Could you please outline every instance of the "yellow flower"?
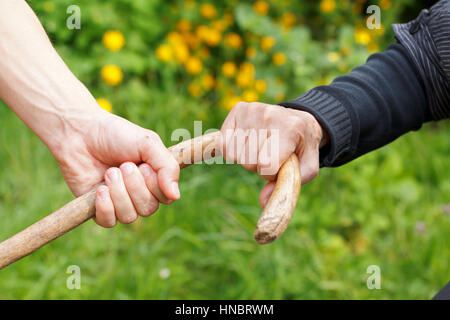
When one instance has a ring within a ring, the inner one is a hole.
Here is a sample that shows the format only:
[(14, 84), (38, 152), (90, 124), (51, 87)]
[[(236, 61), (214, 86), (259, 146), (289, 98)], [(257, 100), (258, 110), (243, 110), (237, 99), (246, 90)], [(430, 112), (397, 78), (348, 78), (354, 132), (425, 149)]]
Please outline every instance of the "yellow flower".
[(236, 79), (236, 83), (237, 83), (239, 87), (244, 88), (249, 87), (252, 85), (253, 81), (253, 77), (252, 75), (242, 71), (240, 71), (237, 76)]
[(189, 32), (191, 29), (191, 25), (190, 21), (183, 19), (177, 23), (177, 28), (180, 32), (185, 33)]
[(259, 14), (260, 15), (265, 15), (267, 14), (269, 10), (269, 6), (267, 2), (259, 0), (255, 2), (254, 1), (253, 7), (255, 12)]
[(245, 62), (241, 64), (239, 73), (238, 74), (236, 78), (236, 81), (239, 87), (244, 88), (251, 86), (253, 84), (255, 72), (255, 68), (253, 64), (249, 62)]
[(175, 59), (176, 57), (177, 62), (181, 63), (185, 63), (189, 57), (190, 55), (189, 50), (186, 44), (182, 43), (179, 43), (174, 49)]
[(286, 57), (283, 53), (279, 52), (277, 52), (273, 55), (272, 60), (275, 65), (280, 66), (286, 63)]
[(320, 10), (325, 13), (329, 13), (335, 10), (336, 4), (334, 0), (322, 0), (320, 4)]
[(224, 100), (223, 104), (226, 110), (231, 110), (235, 105), (241, 101), (240, 97), (236, 96), (227, 96)]
[(392, 4), (392, 1), (390, 0), (380, 0), (379, 3), (379, 5), (382, 10), (386, 10), (390, 8)]
[(228, 33), (225, 38), (225, 43), (232, 48), (236, 48), (234, 49), (240, 48), (242, 44), (242, 40), (239, 34), (232, 32), (233, 33)]
[(246, 56), (249, 58), (253, 58), (255, 55), (256, 57), (257, 51), (254, 47), (248, 47), (246, 51)]
[(204, 41), (207, 45), (211, 46), (215, 46), (219, 44), (222, 36), (221, 35), (220, 31), (217, 30), (203, 25), (202, 25), (197, 28), (196, 33), (199, 38)]
[(217, 20), (212, 22), (211, 24), (212, 28), (213, 28), (219, 31), (219, 32), (223, 32), (228, 26), (228, 22), (226, 20), (222, 19), (223, 20)]
[(121, 83), (121, 82), (123, 78), (123, 74), (120, 68), (116, 65), (105, 65), (101, 70), (101, 75), (103, 79), (108, 85), (115, 86)]
[(368, 45), (371, 40), (371, 35), (368, 30), (367, 30), (363, 28), (358, 28), (360, 29), (355, 30), (355, 35), (354, 33), (355, 41), (358, 43), (364, 45)]
[(258, 93), (252, 90), (247, 90), (242, 93), (242, 100), (246, 102), (253, 102), (258, 101), (259, 97)]
[(274, 46), (276, 42), (274, 38), (269, 36), (268, 36), (261, 38), (261, 46), (262, 50), (266, 52), (270, 51), (273, 46)]
[(103, 98), (98, 98), (96, 100), (100, 107), (109, 112), (112, 112), (112, 106), (110, 102), (107, 99)]
[(248, 62), (243, 62), (240, 67), (241, 72), (243, 72), (253, 77), (255, 72), (255, 67), (252, 63)]
[(201, 39), (201, 40), (205, 40), (208, 37), (209, 29), (208, 27), (204, 25), (201, 25), (197, 27), (196, 32), (197, 37)]
[(282, 25), (285, 30), (289, 30), (290, 29), (295, 25), (296, 21), (296, 16), (292, 13), (291, 12), (287, 12), (282, 15), (281, 20)]
[(193, 83), (189, 85), (188, 90), (189, 94), (194, 97), (199, 97), (201, 95), (202, 91), (199, 85), (194, 83)]
[(220, 32), (218, 30), (214, 29), (208, 29), (208, 33), (206, 38), (205, 41), (209, 46), (216, 46), (220, 43), (222, 36)]
[(267, 86), (265, 81), (260, 79), (258, 80), (256, 80), (254, 86), (257, 92), (262, 93), (264, 93), (266, 90)]
[(200, 41), (201, 41), (197, 36), (191, 33), (187, 33), (184, 35), (184, 39), (187, 44), (192, 48), (196, 48), (200, 45)]
[(340, 58), (340, 57), (339, 53), (335, 52), (330, 52), (327, 54), (327, 58), (330, 62), (334, 63), (337, 62)]
[(156, 50), (156, 54), (159, 60), (166, 62), (172, 60), (173, 56), (173, 52), (171, 47), (169, 45), (163, 44), (164, 45), (160, 45)]
[(188, 73), (192, 74), (196, 74), (200, 73), (203, 67), (201, 60), (195, 57), (190, 57), (186, 62), (185, 66)]
[(208, 4), (203, 4), (200, 9), (201, 14), (204, 18), (211, 19), (215, 17), (217, 13), (217, 12), (215, 8), (212, 4), (210, 4), (206, 3)]
[(170, 44), (174, 46), (178, 46), (179, 44), (184, 42), (183, 37), (181, 34), (175, 31), (170, 31), (166, 36), (166, 37)]
[(236, 72), (237, 68), (234, 62), (225, 62), (222, 67), (222, 72), (225, 76), (230, 78), (234, 76)]
[(105, 47), (112, 51), (118, 51), (124, 46), (125, 42), (125, 41), (124, 37), (120, 31), (115, 30), (111, 30), (104, 33), (102, 41)]
[(214, 87), (215, 83), (214, 77), (213, 76), (209, 74), (205, 74), (201, 79), (201, 83), (203, 87), (207, 90), (208, 90)]

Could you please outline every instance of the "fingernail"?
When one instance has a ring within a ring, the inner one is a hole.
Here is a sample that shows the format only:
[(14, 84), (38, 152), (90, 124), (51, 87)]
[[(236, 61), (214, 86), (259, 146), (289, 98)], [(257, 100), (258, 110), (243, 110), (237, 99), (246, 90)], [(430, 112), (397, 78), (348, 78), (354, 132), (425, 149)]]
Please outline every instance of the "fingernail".
[(118, 171), (117, 169), (113, 169), (111, 170), (110, 170), (108, 175), (111, 181), (117, 181), (119, 180), (119, 176)]
[(148, 165), (142, 165), (140, 168), (143, 175), (147, 177), (150, 176), (151, 173), (150, 168)]
[(122, 165), (122, 169), (124, 173), (124, 174), (129, 175), (133, 172), (134, 168), (134, 165), (130, 163), (126, 163)]
[(172, 182), (172, 191), (175, 196), (177, 199), (180, 198), (180, 193), (178, 185), (178, 182)]

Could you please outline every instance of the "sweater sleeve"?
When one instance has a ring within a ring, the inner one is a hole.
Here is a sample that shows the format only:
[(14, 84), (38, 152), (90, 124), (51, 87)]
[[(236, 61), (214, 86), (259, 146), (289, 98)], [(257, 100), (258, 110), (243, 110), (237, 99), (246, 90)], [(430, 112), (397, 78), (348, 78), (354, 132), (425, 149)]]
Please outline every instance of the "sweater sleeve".
[(365, 65), (356, 68), (349, 74), (336, 78), (330, 85), (317, 87), (307, 92), (294, 100), (282, 103), (280, 105), (309, 112), (315, 116), (330, 136), (330, 143), (320, 150), (320, 166), (339, 166), (383, 145), (412, 130), (418, 130), (424, 122), (450, 117), (450, 86), (448, 70), (448, 64), (450, 60), (450, 29), (449, 0), (442, 0), (429, 10), (423, 10), (417, 19), (406, 24), (393, 26), (399, 44), (393, 44), (384, 52), (371, 55)]
[(306, 111), (313, 114), (328, 133), (330, 138), (330, 143), (320, 150), (320, 158), (321, 166), (339, 166), (365, 153), (389, 143), (406, 132), (419, 129), (422, 123), (431, 119), (427, 103), (424, 85), (409, 59), (405, 50), (400, 44), (393, 44), (383, 53), (376, 53), (370, 57), (365, 65), (356, 68), (349, 74), (336, 78), (330, 85), (317, 87), (309, 91), (292, 101), (281, 103), (281, 105)]

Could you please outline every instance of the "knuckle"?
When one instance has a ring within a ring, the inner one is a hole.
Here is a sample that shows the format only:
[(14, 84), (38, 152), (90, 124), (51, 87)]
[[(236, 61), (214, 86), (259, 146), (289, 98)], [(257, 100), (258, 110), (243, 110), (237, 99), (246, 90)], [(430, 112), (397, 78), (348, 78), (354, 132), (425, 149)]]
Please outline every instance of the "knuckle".
[(305, 123), (312, 124), (316, 124), (317, 122), (317, 121), (313, 114), (312, 114), (308, 112), (302, 112), (300, 117), (302, 118)]
[[(104, 178), (105, 178), (105, 182), (108, 187), (113, 184), (116, 185), (122, 178), (121, 171), (120, 169), (115, 167), (111, 167), (106, 170)], [(110, 177), (116, 177), (119, 179), (113, 179)]]
[(126, 192), (127, 192), (130, 197), (134, 196), (135, 194), (139, 194), (141, 193), (140, 188), (141, 190), (141, 186), (140, 182), (130, 177), (128, 179), (125, 175), (124, 179), (124, 183)]
[(306, 126), (306, 124), (304, 118), (296, 116), (291, 118), (292, 124), (296, 129), (301, 129), (299, 130), (304, 131)]
[(146, 135), (147, 140), (159, 141), (160, 139), (159, 135), (155, 132), (151, 130), (147, 130)]
[(109, 168), (105, 171), (105, 175), (111, 175), (116, 168), (115, 167), (111, 167)]
[(241, 101), (239, 102), (233, 107), (236, 108), (237, 111), (240, 111), (246, 108), (248, 104), (248, 103)]
[(268, 107), (264, 108), (262, 114), (263, 122), (266, 123), (272, 121), (274, 113), (274, 110), (271, 108), (266, 108)]
[(296, 116), (290, 116), (284, 121), (285, 125), (285, 127), (290, 133), (299, 132), (303, 132), (304, 130), (304, 122), (300, 117)]
[(162, 142), (158, 134), (151, 130), (146, 130), (146, 131), (140, 143), (140, 149), (145, 153), (149, 153), (153, 148), (157, 148), (162, 146)]
[(175, 159), (175, 158), (171, 156), (169, 161), (168, 163), (168, 167), (170, 170), (176, 172), (174, 173), (179, 173), (180, 169), (180, 167), (178, 163)]
[(249, 102), (251, 103), (247, 103), (247, 109), (246, 107), (247, 114), (252, 115), (259, 110), (260, 104), (256, 102)]

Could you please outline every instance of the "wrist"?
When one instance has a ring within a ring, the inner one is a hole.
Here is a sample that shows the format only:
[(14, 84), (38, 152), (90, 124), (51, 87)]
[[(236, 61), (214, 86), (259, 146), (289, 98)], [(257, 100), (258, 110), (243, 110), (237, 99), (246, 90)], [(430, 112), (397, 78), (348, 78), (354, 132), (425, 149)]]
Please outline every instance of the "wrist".
[(288, 112), (292, 112), (297, 115), (304, 121), (309, 124), (309, 131), (313, 133), (313, 135), (318, 139), (315, 141), (320, 141), (319, 144), (319, 149), (323, 147), (329, 143), (330, 138), (328, 133), (322, 125), (315, 116), (311, 113), (307, 111), (304, 111), (296, 109), (286, 109), (291, 111)]
[(330, 138), (328, 133), (322, 125), (321, 126), (319, 122), (318, 123), (320, 126), (322, 133), (322, 137), (319, 145), (319, 149), (323, 147), (329, 143)]
[(80, 82), (80, 87), (75, 90), (71, 90), (70, 96), (63, 98), (59, 104), (49, 115), (43, 119), (42, 129), (40, 133), (36, 132), (57, 159), (62, 154), (67, 154), (67, 152), (62, 152), (66, 147), (74, 141), (78, 140), (83, 141), (92, 129), (94, 122), (99, 122), (103, 117), (108, 117), (109, 113), (101, 108), (85, 87)]

